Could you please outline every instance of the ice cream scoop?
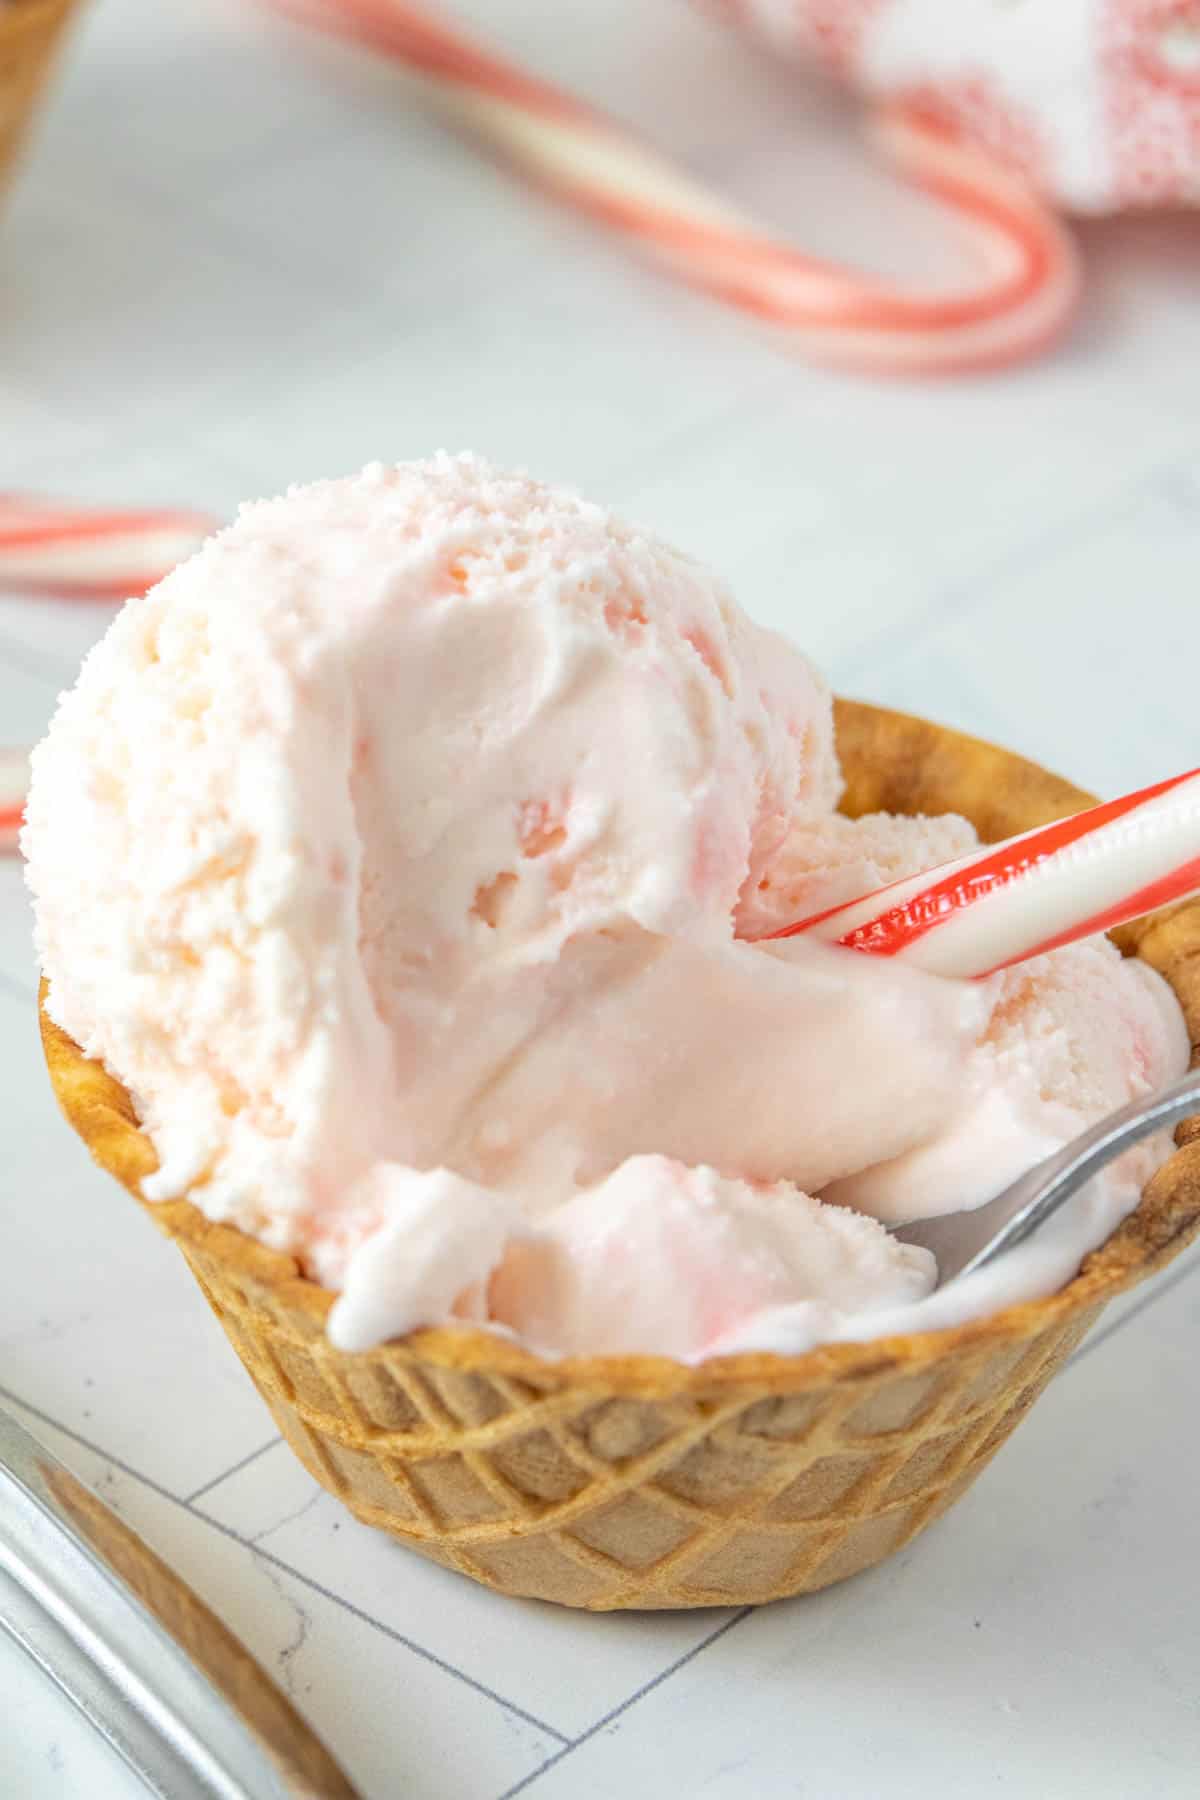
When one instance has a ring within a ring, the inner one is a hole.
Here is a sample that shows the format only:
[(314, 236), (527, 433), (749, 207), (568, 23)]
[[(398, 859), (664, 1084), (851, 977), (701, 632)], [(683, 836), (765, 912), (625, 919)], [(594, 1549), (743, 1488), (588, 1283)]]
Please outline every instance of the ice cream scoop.
[[(896, 1244), (884, 1224), (977, 1204), (1103, 1113), (1183, 1072), (1188, 1035), (1165, 983), (1100, 939), (977, 983), (802, 938), (764, 944), (772, 929), (971, 847), (964, 820), (842, 819), (830, 692), (802, 653), (742, 614), (721, 582), (686, 556), (581, 498), (463, 455), (307, 486), (252, 507), (120, 617), (92, 653), (34, 757), (24, 840), (50, 1017), (127, 1087), (159, 1160), (141, 1189), (150, 1202), (182, 1199), (292, 1257), (338, 1298), (329, 1322), (335, 1342), (358, 1350), (437, 1320), (471, 1320), (516, 1333), (547, 1352), (612, 1348), (702, 1357), (775, 1331), (781, 1343), (876, 1331), (876, 1321), (935, 1305), (933, 1263)], [(1060, 1251), (1065, 1272), (1134, 1204), (1151, 1151), (1090, 1196)], [(1044, 1283), (1044, 1260), (1005, 1279)]]

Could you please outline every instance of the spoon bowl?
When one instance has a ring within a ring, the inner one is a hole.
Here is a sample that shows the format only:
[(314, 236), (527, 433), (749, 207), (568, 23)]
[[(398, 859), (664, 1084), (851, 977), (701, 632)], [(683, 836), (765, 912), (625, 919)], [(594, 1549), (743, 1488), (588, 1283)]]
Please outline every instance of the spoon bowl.
[(1095, 1174), (1136, 1142), (1200, 1110), (1200, 1070), (1199, 1066), (1169, 1086), (1135, 1100), (1108, 1115), (976, 1209), (913, 1222), (896, 1229), (893, 1235), (900, 1241), (929, 1249), (938, 1261), (938, 1289), (985, 1266), (1030, 1237)]

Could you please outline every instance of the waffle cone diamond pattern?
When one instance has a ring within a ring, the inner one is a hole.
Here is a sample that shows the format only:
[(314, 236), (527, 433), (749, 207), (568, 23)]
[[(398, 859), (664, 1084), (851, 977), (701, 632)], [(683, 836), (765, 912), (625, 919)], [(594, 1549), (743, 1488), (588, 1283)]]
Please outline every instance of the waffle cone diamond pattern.
[(595, 1609), (692, 1607), (761, 1601), (819, 1588), (869, 1566), (913, 1538), (973, 1481), (1092, 1322), (1098, 1307), (1013, 1346), (934, 1366), (918, 1377), (893, 1366), (876, 1375), (774, 1396), (752, 1382), (654, 1398), (609, 1395), (573, 1384), (551, 1388), (503, 1374), (446, 1368), (399, 1343), (357, 1360), (335, 1350), (322, 1335), (306, 1336), (264, 1296), (231, 1279), (225, 1264), (188, 1249), (189, 1263), (294, 1451), (314, 1476), (359, 1516), (436, 1560), (502, 1591)]

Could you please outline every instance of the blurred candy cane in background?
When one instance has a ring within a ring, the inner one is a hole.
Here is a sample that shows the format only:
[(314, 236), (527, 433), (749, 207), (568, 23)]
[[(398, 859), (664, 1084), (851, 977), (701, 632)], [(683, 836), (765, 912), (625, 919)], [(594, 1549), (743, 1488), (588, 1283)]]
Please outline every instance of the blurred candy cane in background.
[(182, 560), (216, 527), (207, 515), (189, 511), (161, 509), (121, 510), (68, 504), (24, 495), (0, 494), (0, 593), (34, 593), (60, 598), (117, 602), (144, 593)]
[[(197, 547), (215, 526), (215, 521), (200, 513), (165, 509), (117, 510), (66, 504), (23, 495), (0, 494), (0, 592), (114, 603), (143, 594)], [(17, 850), (28, 774), (28, 754), (23, 748), (0, 746), (0, 855)]]
[(23, 812), (29, 771), (27, 751), (0, 747), (0, 855), (16, 851)]
[(695, 180), (620, 123), (466, 37), (430, 11), (401, 0), (266, 0), (267, 5), (310, 27), (360, 43), (406, 65), (449, 118), (557, 196), (614, 229), (684, 280), (785, 331), (801, 351), (816, 359), (887, 373), (940, 373), (1019, 359), (1042, 347), (1069, 318), (1078, 288), (1074, 249), (1056, 217), (1021, 176), (974, 148), (956, 128), (905, 102), (878, 110), (875, 141), (906, 179), (936, 196), (968, 231), (979, 252), (980, 271), (967, 286), (951, 291), (906, 287), (805, 255)]
[(968, 288), (947, 294), (905, 288), (807, 256), (691, 178), (621, 125), (464, 36), (432, 9), (397, 0), (266, 0), (308, 26), (360, 42), (408, 66), (450, 116), (555, 194), (621, 232), (687, 281), (783, 329), (811, 357), (889, 373), (938, 373), (1017, 360), (1042, 348), (1068, 320), (1079, 284), (1075, 252), (1053, 209), (1104, 211), (1131, 205), (1200, 202), (1200, 0), (700, 0), (706, 10), (785, 54), (818, 65), (872, 100), (875, 142), (907, 179), (937, 196), (968, 226), (982, 252), (983, 274)]

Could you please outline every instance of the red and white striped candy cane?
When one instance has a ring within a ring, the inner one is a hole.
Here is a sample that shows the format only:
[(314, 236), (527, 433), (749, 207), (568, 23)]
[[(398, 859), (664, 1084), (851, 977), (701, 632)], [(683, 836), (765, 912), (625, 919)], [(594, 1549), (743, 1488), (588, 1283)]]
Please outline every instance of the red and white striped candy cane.
[(215, 527), (215, 521), (201, 514), (180, 510), (157, 509), (133, 511), (67, 506), (25, 496), (0, 494), (0, 592), (116, 602), (143, 594), (192, 551)]
[(0, 748), (0, 854), (10, 853), (16, 849), (22, 819), (28, 780), (28, 754), (23, 750)]
[[(0, 592), (113, 602), (142, 595), (190, 553), (215, 527), (215, 521), (199, 513), (171, 509), (128, 510), (70, 507), (27, 496), (0, 494)], [(0, 855), (17, 849), (28, 775), (28, 754), (24, 749), (0, 748)]]
[(362, 43), (396, 59), (418, 75), (450, 116), (572, 205), (616, 228), (691, 284), (790, 333), (800, 348), (817, 359), (888, 373), (938, 373), (1014, 361), (1043, 347), (1071, 314), (1079, 284), (1073, 244), (1056, 218), (1016, 176), (965, 143), (952, 126), (910, 103), (887, 107), (877, 115), (875, 137), (907, 178), (941, 198), (972, 230), (988, 268), (974, 287), (947, 296), (908, 290), (804, 255), (695, 181), (618, 123), (478, 46), (406, 0), (264, 0), (302, 23)]
[(773, 933), (775, 939), (806, 933), (875, 955), (900, 957), (941, 976), (982, 977), (1070, 942), (1109, 929), (1200, 892), (1200, 770), (1195, 770), (995, 845)]

